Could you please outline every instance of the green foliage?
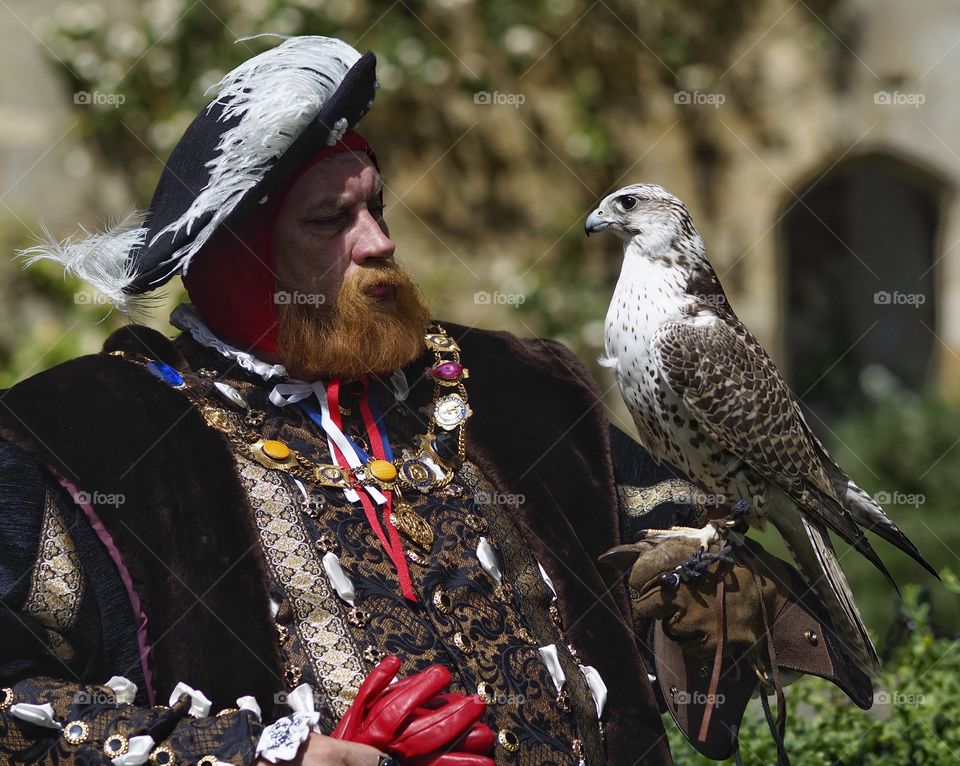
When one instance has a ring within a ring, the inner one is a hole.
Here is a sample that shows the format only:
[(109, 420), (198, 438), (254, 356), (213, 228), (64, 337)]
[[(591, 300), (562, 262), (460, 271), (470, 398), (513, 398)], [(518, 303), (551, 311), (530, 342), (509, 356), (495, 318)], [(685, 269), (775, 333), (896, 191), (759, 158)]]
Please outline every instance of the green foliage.
[[(960, 408), (932, 394), (918, 396), (895, 388), (882, 393), (876, 392), (877, 400), (870, 408), (835, 427), (830, 447), (832, 454), (858, 484), (880, 501), (890, 516), (937, 569), (957, 567), (960, 548), (960, 528), (956, 523), (960, 483)], [(960, 595), (934, 580), (910, 559), (882, 541), (873, 539), (897, 583), (916, 583), (929, 586), (933, 605), (932, 620), (936, 631), (951, 633), (960, 631)], [(889, 622), (894, 602), (889, 588), (880, 583), (875, 570), (857, 554), (844, 558), (854, 591), (870, 625), (879, 632)]]
[[(960, 746), (960, 729), (955, 725), (960, 718), (960, 652), (955, 641), (935, 637), (931, 630), (929, 605), (917, 585), (904, 588), (903, 622), (910, 627), (903, 642), (886, 661), (881, 675), (875, 681), (874, 706), (869, 712), (859, 709), (831, 683), (806, 676), (785, 689), (788, 708), (786, 747), (792, 762), (806, 766), (878, 766), (897, 763), (916, 766), (952, 763)], [(776, 750), (759, 703), (755, 699), (748, 708), (741, 736), (742, 757), (746, 766), (776, 763)], [(697, 755), (667, 715), (665, 719), (676, 766), (705, 766), (717, 763)], [(956, 584), (956, 578), (948, 571), (944, 579)]]

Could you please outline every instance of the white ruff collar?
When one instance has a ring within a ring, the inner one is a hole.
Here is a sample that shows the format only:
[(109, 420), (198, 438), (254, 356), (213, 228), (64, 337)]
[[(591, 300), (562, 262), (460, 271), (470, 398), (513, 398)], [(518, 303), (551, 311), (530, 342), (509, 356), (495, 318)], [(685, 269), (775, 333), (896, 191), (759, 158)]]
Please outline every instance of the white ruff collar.
[(289, 376), (285, 367), (279, 364), (270, 364), (259, 359), (252, 354), (228, 344), (215, 335), (206, 325), (195, 306), (188, 303), (177, 305), (169, 317), (170, 324), (182, 330), (190, 333), (194, 340), (205, 347), (213, 349), (233, 361), (240, 367), (258, 375), (266, 381), (276, 378), (285, 379)]

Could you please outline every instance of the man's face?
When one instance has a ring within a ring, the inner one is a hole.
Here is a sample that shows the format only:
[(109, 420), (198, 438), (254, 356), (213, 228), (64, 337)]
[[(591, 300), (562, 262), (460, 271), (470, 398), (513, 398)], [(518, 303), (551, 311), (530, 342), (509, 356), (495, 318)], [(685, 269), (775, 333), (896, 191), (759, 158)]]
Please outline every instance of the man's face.
[[(367, 156), (361, 153), (343, 152), (321, 161), (308, 170), (289, 191), (277, 218), (272, 241), (278, 290), (305, 295), (301, 300), (317, 305), (333, 305), (343, 279), (356, 270), (392, 261), (395, 247), (388, 234), (379, 197), (382, 186), (381, 177)], [(396, 303), (395, 289), (387, 285), (371, 285), (364, 288), (384, 311), (394, 310)]]
[(336, 375), (357, 378), (368, 373), (385, 373), (403, 366), (423, 353), (423, 332), (430, 322), (430, 312), (411, 276), (393, 260), (394, 248), (383, 220), (379, 197), (382, 181), (367, 156), (341, 153), (318, 162), (292, 186), (277, 216), (272, 242), (277, 291), (291, 296), (290, 302), (275, 304), (278, 323), (278, 350), (290, 375), (306, 379)]

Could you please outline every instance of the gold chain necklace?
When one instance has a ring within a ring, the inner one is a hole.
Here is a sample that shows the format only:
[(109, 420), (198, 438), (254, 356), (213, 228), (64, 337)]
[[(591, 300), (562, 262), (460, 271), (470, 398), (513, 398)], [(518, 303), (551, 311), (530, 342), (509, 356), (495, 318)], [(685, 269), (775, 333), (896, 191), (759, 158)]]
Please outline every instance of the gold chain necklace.
[[(265, 412), (250, 407), (240, 393), (228, 384), (216, 381), (201, 395), (185, 383), (182, 375), (169, 365), (136, 352), (116, 351), (112, 353), (142, 364), (149, 372), (175, 388), (182, 389), (210, 426), (222, 433), (241, 451), (265, 467), (286, 472), (298, 479), (327, 487), (362, 490), (363, 484), (394, 492), (392, 520), (400, 531), (419, 546), (430, 551), (434, 537), (432, 529), (402, 496), (403, 490), (416, 490), (423, 494), (448, 486), (465, 457), (465, 421), (472, 415), (463, 381), (469, 374), (460, 361), (460, 347), (442, 326), (433, 324), (424, 335), (424, 345), (434, 356), (434, 364), (424, 372), (435, 383), (428, 431), (418, 437), (419, 444), (390, 461), (373, 457), (355, 467), (343, 467), (310, 459), (280, 440), (266, 439), (259, 432), (265, 421)], [(245, 409), (242, 414), (210, 404), (206, 399), (217, 397)], [(200, 377), (211, 378), (217, 376), (216, 370), (198, 370)]]

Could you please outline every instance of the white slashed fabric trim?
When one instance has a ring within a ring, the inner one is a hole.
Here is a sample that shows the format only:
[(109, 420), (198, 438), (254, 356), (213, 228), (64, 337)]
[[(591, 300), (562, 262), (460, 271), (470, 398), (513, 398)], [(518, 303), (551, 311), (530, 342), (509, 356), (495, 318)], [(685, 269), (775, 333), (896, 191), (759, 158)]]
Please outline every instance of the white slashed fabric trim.
[(133, 703), (138, 689), (137, 685), (133, 682), (126, 678), (121, 676), (113, 676), (104, 684), (113, 691), (117, 703), (126, 704)]
[(322, 564), (325, 571), (332, 586), (342, 600), (351, 606), (355, 606), (355, 592), (354, 585), (344, 571), (336, 554), (328, 551), (322, 558)]
[(60, 264), (66, 273), (70, 273), (92, 286), (125, 314), (145, 311), (155, 299), (154, 297), (128, 295), (123, 290), (134, 281), (136, 274), (130, 252), (144, 245), (148, 229), (143, 224), (146, 212), (132, 209), (119, 220), (108, 224), (104, 231), (93, 233), (82, 227), (83, 237), (70, 236), (61, 241), (55, 238), (46, 223), (40, 222), (41, 234), (33, 246), (17, 251), (17, 256), (25, 260), (24, 269), (40, 260), (51, 260)]
[(175, 234), (185, 228), (188, 234), (196, 221), (209, 213), (213, 215), (187, 245), (178, 249), (163, 263), (171, 263), (170, 274), (182, 268), (186, 274), (191, 259), (233, 210), (247, 192), (259, 184), (275, 159), (285, 152), (341, 84), (345, 75), (360, 58), (359, 52), (341, 40), (318, 36), (275, 36), (285, 38), (281, 44), (247, 60), (229, 72), (206, 92), (217, 91), (217, 96), (207, 109), (218, 103), (226, 104), (220, 119), (225, 122), (239, 116), (239, 123), (221, 134), (216, 157), (208, 162), (209, 181), (182, 215), (158, 232), (151, 242), (164, 235)]
[(188, 694), (191, 698), (191, 706), (189, 710), (189, 714), (196, 717), (203, 717), (208, 716), (213, 703), (201, 692), (180, 681), (175, 687), (170, 696), (168, 703), (169, 707), (175, 705), (183, 694)]
[(262, 714), (261, 709), (255, 697), (251, 695), (246, 695), (237, 699), (236, 702), (238, 709), (243, 710), (247, 710), (254, 713), (258, 720), (262, 720)]
[(593, 666), (579, 665), (581, 671), (585, 677), (596, 705), (598, 719), (601, 719), (607, 696), (607, 688), (599, 673)]
[(566, 680), (565, 674), (560, 664), (556, 646), (553, 643), (539, 648), (540, 653), (559, 694)]
[(28, 703), (16, 703), (9, 708), (10, 714), (24, 721), (46, 728), (62, 730), (62, 725), (54, 719), (54, 712), (51, 703), (36, 704)]
[(547, 585), (552, 594), (551, 601), (556, 601), (557, 597), (557, 593), (551, 579), (544, 568), (538, 561), (537, 564), (541, 577), (546, 585)]
[(480, 536), (476, 553), (479, 561), (485, 572), (493, 579), (497, 586), (502, 585), (502, 576), (496, 554), (486, 537)]
[(148, 762), (151, 751), (156, 743), (154, 739), (148, 735), (132, 736), (128, 740), (128, 748), (126, 754), (111, 759), (112, 766), (141, 766)]

